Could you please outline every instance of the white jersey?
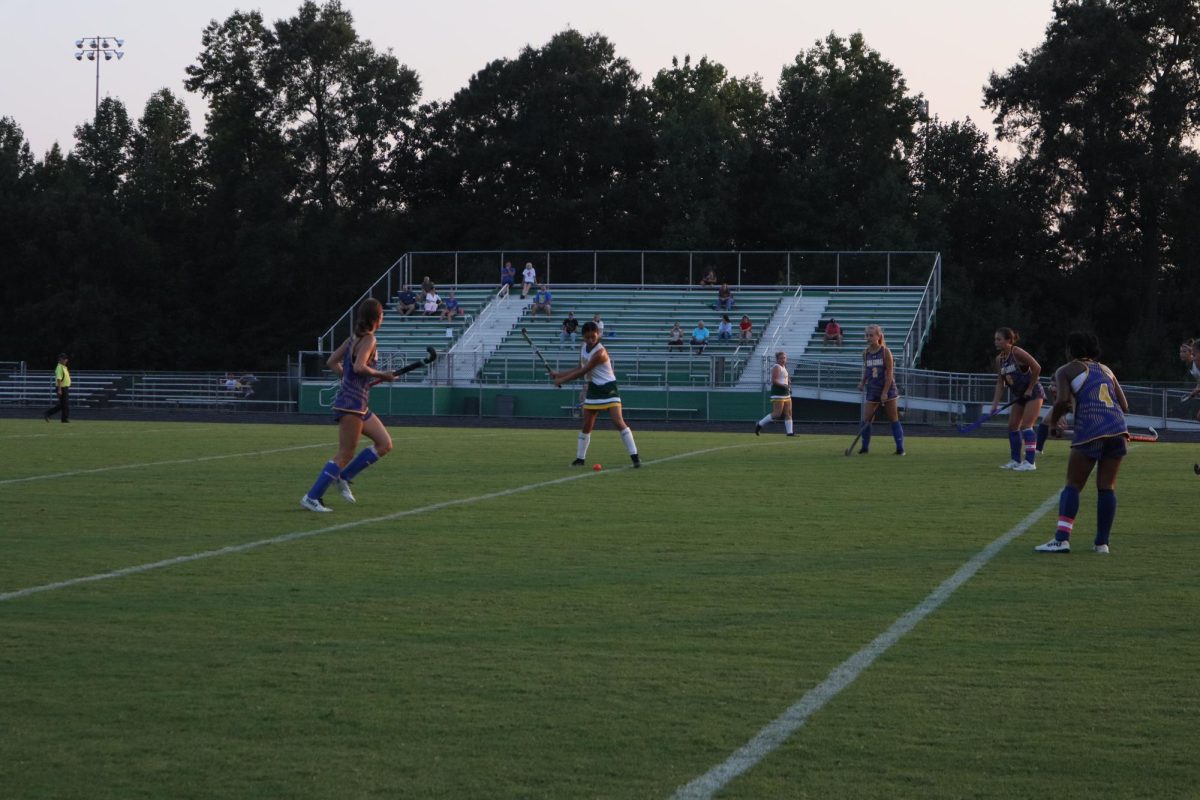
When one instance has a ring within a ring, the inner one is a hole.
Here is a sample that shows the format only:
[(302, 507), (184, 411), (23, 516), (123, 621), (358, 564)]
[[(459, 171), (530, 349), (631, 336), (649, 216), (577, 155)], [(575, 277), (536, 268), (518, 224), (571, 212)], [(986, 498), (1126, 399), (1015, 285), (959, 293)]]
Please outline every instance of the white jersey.
[[(611, 383), (616, 381), (615, 373), (610, 359), (603, 362), (591, 370), (587, 376), (589, 382), (599, 385)], [(593, 355), (597, 352), (604, 349), (603, 345), (598, 342), (595, 349), (589, 351), (588, 346), (585, 342), (581, 349), (580, 362), (581, 366), (586, 366), (591, 360)]]
[(786, 387), (790, 387), (790, 375), (787, 368), (779, 364), (772, 365), (771, 378), (771, 384)]

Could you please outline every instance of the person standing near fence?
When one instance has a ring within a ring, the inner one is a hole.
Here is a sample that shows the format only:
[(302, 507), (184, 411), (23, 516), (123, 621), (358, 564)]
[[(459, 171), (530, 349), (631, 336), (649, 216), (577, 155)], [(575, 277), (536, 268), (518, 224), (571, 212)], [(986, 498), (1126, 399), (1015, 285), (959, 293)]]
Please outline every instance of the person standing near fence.
[(1021, 472), (1036, 470), (1037, 437), (1034, 426), (1039, 417), (1046, 393), (1039, 382), (1041, 367), (1034, 357), (1018, 346), (1019, 334), (1011, 328), (1001, 327), (994, 331), (994, 344), (997, 350), (995, 365), (997, 380), (991, 408), (991, 414), (997, 413), (1005, 386), (1009, 390), (1012, 407), (1009, 413), (1009, 426), (1010, 460), (1000, 468)]
[(55, 371), (55, 385), (56, 401), (54, 405), (44, 413), (44, 421), (49, 422), (49, 418), (53, 415), (61, 412), (61, 423), (69, 423), (69, 398), (71, 382), (71, 378), (68, 365), (69, 357), (67, 353), (60, 353)]
[(780, 351), (775, 354), (776, 362), (772, 367), (770, 372), (771, 388), (769, 398), (772, 404), (772, 410), (755, 424), (754, 435), (760, 435), (763, 427), (773, 421), (782, 421), (787, 436), (794, 436), (792, 413), (792, 401), (790, 381), (790, 376), (787, 366), (787, 355), (785, 351)]
[(1129, 412), (1128, 402), (1114, 373), (1099, 361), (1100, 349), (1097, 337), (1092, 333), (1073, 331), (1067, 336), (1067, 355), (1072, 360), (1055, 372), (1056, 400), (1047, 423), (1053, 436), (1061, 436), (1063, 416), (1074, 408), (1074, 436), (1067, 468), (1067, 482), (1060, 494), (1058, 519), (1054, 539), (1033, 548), (1038, 553), (1069, 553), (1071, 535), (1080, 504), (1080, 493), (1095, 469), (1097, 492), (1097, 517), (1093, 551), (1104, 556), (1110, 553), (1109, 540), (1117, 508), (1115, 485), (1122, 460), (1127, 452), (1126, 442), (1129, 436), (1124, 414)]
[(584, 466), (591, 436), (599, 411), (607, 409), (635, 468), (641, 467), (640, 456), (631, 430), (623, 419), (621, 399), (612, 362), (605, 347), (600, 343), (601, 335), (598, 326), (589, 320), (582, 327), (583, 344), (580, 356), (580, 366), (574, 369), (558, 372), (551, 372), (551, 377), (557, 387), (582, 376), (587, 380), (582, 406), (583, 421), (577, 444), (577, 455), (571, 466)]
[(894, 359), (890, 349), (886, 347), (883, 329), (877, 324), (871, 324), (865, 327), (866, 348), (863, 352), (863, 374), (858, 386), (859, 391), (865, 391), (865, 411), (860, 454), (869, 453), (873, 419), (880, 406), (884, 407), (896, 446), (895, 455), (905, 455), (903, 428), (899, 420), (898, 401), (898, 389), (895, 382)]

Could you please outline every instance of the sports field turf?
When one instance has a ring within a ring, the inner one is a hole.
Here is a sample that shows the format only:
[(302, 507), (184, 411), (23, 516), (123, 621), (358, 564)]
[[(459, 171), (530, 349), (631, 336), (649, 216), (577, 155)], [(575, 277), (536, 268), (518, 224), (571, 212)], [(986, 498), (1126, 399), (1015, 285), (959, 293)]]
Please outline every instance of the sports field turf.
[[(1183, 798), (1200, 797), (1200, 478), (1191, 474), (1200, 446), (1134, 444), (1122, 470), (1111, 557), (1092, 554), (1095, 488), (1085, 490), (1070, 556), (1032, 554), (1052, 534), (1067, 445), (1052, 441), (1035, 474), (1004, 473), (1008, 442), (995, 437), (910, 437), (908, 457), (896, 458), (882, 429), (870, 456), (843, 457), (846, 437), (637, 431), (645, 468), (632, 471), (618, 437), (607, 424), (594, 434), (589, 460), (603, 471), (571, 469), (576, 433), (566, 423), (557, 430), (393, 428), (397, 450), (356, 480), (357, 506), (327, 494), (333, 515), (303, 512), (299, 499), (333, 449), (333, 426), (0, 420), (0, 798), (667, 798), (718, 766), (804, 697), (808, 715), (776, 744), (755, 747), (741, 774), (711, 784), (720, 798)], [(814, 694), (832, 672), (891, 629), (874, 662), (854, 661)], [(960, 575), (939, 606), (930, 594), (974, 558), (979, 571)], [(914, 609), (924, 615), (909, 632), (892, 626)]]

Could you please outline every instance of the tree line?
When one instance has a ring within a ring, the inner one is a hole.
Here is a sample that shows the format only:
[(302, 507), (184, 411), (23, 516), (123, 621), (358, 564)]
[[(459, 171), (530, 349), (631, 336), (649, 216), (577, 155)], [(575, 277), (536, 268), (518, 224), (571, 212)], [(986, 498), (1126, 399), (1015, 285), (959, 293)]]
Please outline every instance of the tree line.
[(272, 369), (319, 334), (400, 252), (417, 249), (939, 250), (944, 256), (945, 296), (923, 366), (953, 370), (985, 370), (994, 327), (1011, 325), (1038, 358), (1057, 365), (1066, 330), (1093, 328), (1106, 345), (1106, 359), (1129, 378), (1174, 378), (1177, 339), (1200, 335), (1200, 157), (1200, 7), (1190, 0), (1056, 0), (1043, 42), (981, 88), (998, 137), (1017, 154), (1003, 158), (973, 121), (930, 118), (923, 97), (861, 34), (825, 36), (783, 66), (776, 84), (731, 74), (713, 59), (675, 59), (646, 83), (605, 36), (564, 29), (544, 44), (486, 64), (451, 99), (422, 104), (419, 74), (360, 36), (339, 1), (307, 2), (292, 17), (269, 24), (253, 10), (210, 23), (183, 84), (208, 102), (203, 134), (194, 134), (186, 107), (169, 88), (153, 93), (135, 120), (121, 99), (105, 98), (93, 119), (78, 125), (70, 153), (56, 145), (36, 159), (16, 119), (0, 116), (0, 358), (49, 364), (66, 349), (81, 368)]

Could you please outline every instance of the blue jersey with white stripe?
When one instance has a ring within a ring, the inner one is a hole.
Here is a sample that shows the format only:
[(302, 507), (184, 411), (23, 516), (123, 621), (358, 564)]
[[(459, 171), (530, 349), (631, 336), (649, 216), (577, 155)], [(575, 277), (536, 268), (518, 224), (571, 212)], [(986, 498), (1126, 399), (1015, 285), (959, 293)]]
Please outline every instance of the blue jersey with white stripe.
[(1073, 447), (1102, 438), (1127, 435), (1126, 421), (1117, 399), (1114, 380), (1110, 371), (1098, 362), (1083, 362), (1087, 371), (1072, 381), (1072, 391), (1075, 397), (1074, 422), (1075, 433), (1072, 443)]

